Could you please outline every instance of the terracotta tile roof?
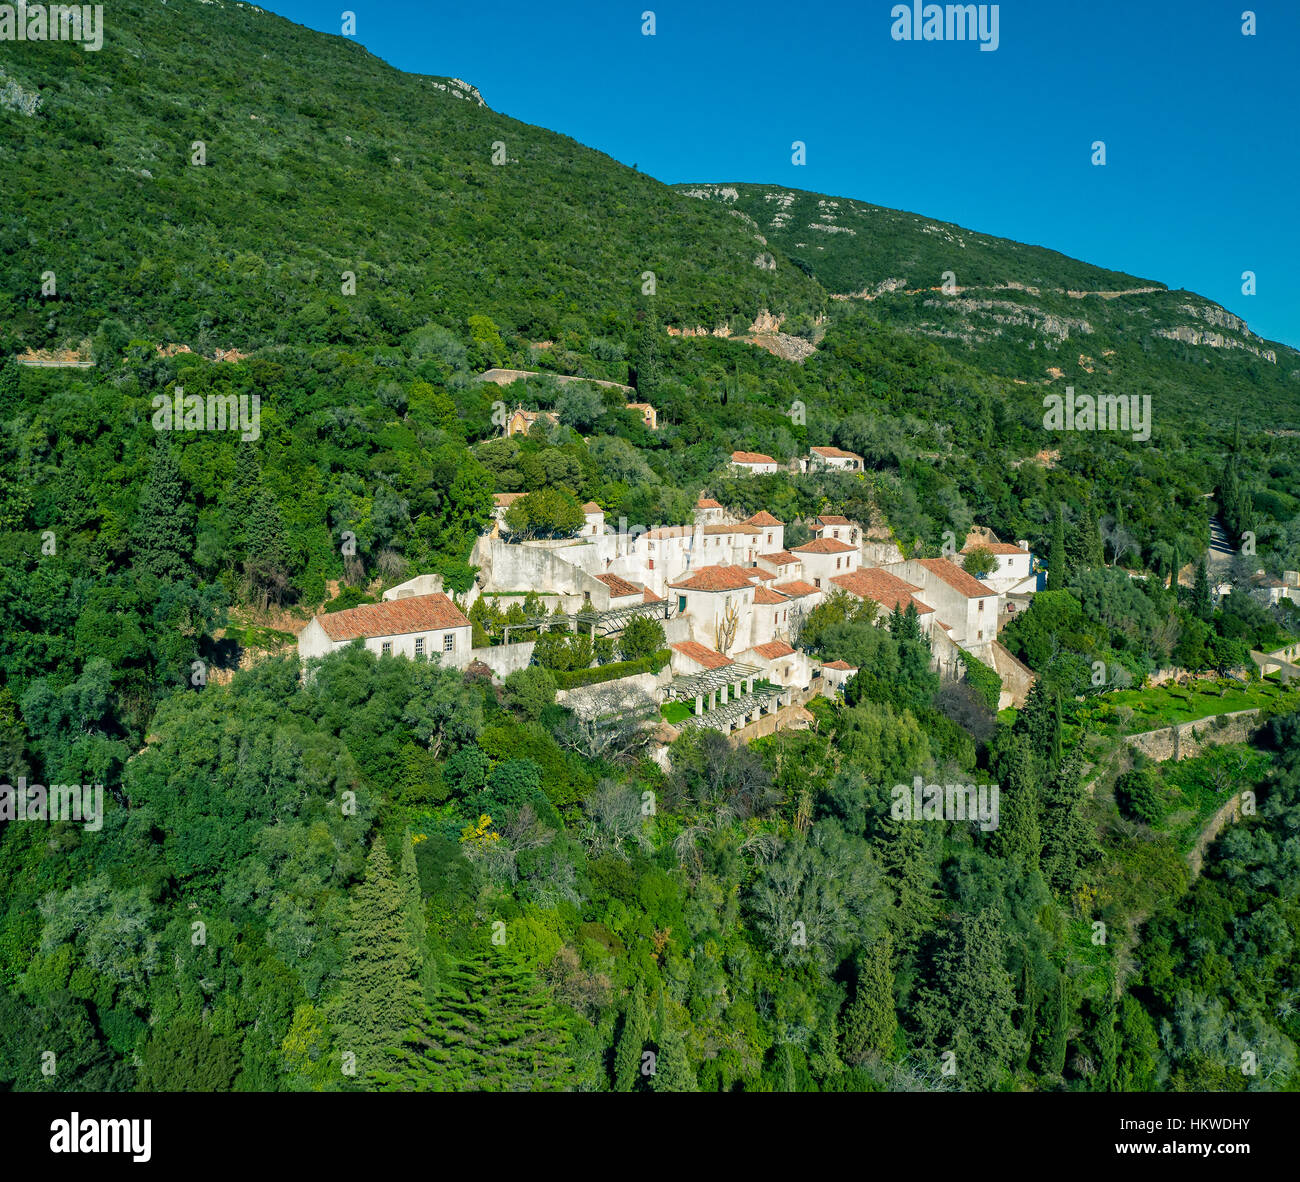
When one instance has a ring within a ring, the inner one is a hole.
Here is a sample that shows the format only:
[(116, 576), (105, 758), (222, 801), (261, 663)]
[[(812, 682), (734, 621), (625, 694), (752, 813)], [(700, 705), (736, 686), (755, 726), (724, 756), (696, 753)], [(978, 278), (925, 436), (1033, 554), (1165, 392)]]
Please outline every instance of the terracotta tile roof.
[(815, 529), (830, 526), (850, 525), (851, 523), (847, 517), (836, 515), (823, 515), (815, 518), (814, 521), (820, 524), (810, 527)]
[(739, 464), (775, 464), (776, 462), (772, 457), (764, 454), (744, 451), (732, 451), (731, 462)]
[(643, 594), (644, 603), (658, 603), (663, 602), (662, 597), (658, 596), (648, 587), (645, 587)]
[(316, 616), (329, 639), (336, 642), (450, 629), (470, 626), (470, 622), (444, 593), (437, 593), (370, 604)]
[(640, 594), (640, 588), (616, 575), (606, 574), (593, 576), (608, 587), (612, 597), (620, 597), (631, 596)]
[(733, 664), (732, 659), (695, 641), (688, 641), (672, 644), (671, 648), (706, 668), (711, 669), (721, 668)]
[(757, 526), (773, 526), (781, 525), (785, 524), (764, 509), (750, 516), (741, 524)]
[(912, 593), (921, 590), (888, 572), (878, 569), (864, 569), (850, 573), (832, 577), (830, 581), (859, 598), (873, 600), (888, 612), (901, 602), (906, 609), (908, 602), (915, 602), (919, 614), (930, 614), (934, 610), (915, 598)]
[(705, 509), (719, 509), (723, 508), (720, 502), (712, 499), (702, 497), (697, 501), (696, 508)]
[(748, 568), (748, 575), (751, 580), (755, 580), (768, 581), (773, 580), (777, 577), (773, 572), (757, 568)]
[(735, 566), (723, 566), (714, 565), (701, 567), (688, 578), (670, 584), (671, 587), (692, 590), (717, 592), (752, 588), (747, 568)]
[(694, 526), (667, 526), (665, 527), (657, 527), (647, 531), (643, 536), (650, 539), (657, 540), (682, 537), (689, 538), (693, 536)]
[(993, 542), (977, 542), (967, 544), (960, 553), (966, 554), (977, 548), (982, 548), (994, 554), (1015, 555), (1027, 555), (1028, 552), (1011, 543)]
[(736, 533), (754, 534), (760, 532), (757, 526), (742, 524), (714, 524), (702, 526), (702, 532), (707, 535), (714, 535)]
[(948, 585), (968, 598), (994, 597), (997, 593), (970, 575), (948, 559), (919, 559), (918, 563)]
[(777, 552), (761, 555), (758, 557), (777, 565), (790, 565), (802, 562), (796, 555), (787, 550), (783, 550)]
[(832, 446), (812, 446), (810, 451), (826, 458), (842, 458), (858, 460), (861, 461), (862, 457), (854, 453)]
[(588, 502), (582, 505), (583, 514), (590, 514), (599, 513), (603, 514), (603, 510), (598, 505), (593, 502)]
[(790, 598), (797, 598), (813, 594), (820, 594), (820, 589), (802, 580), (796, 580), (788, 583), (776, 585), (775, 589)]
[(791, 655), (796, 651), (793, 647), (783, 641), (774, 641), (766, 644), (753, 646), (753, 651), (765, 659), (770, 660)]
[(792, 549), (796, 555), (805, 553), (816, 554), (836, 554), (850, 552), (856, 550), (857, 548), (845, 542), (832, 538), (819, 538)]
[(755, 591), (754, 604), (777, 605), (788, 602), (788, 598), (765, 586), (761, 586)]
[(824, 662), (822, 668), (834, 669), (840, 671), (856, 671), (858, 667), (852, 666), (842, 660), (835, 660), (837, 661)]

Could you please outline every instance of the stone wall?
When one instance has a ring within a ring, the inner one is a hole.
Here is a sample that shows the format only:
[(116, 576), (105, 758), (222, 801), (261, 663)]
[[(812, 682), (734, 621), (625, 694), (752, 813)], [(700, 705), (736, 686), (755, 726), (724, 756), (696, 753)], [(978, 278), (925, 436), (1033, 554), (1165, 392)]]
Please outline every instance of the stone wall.
[(473, 648), (470, 653), (470, 662), (477, 660), (488, 666), (497, 679), (503, 679), (510, 673), (526, 667), (530, 664), (535, 646), (535, 642), (528, 642)]
[(1246, 742), (1259, 728), (1259, 708), (1227, 713), (1124, 737), (1127, 744), (1159, 762), (1195, 757), (1210, 746)]

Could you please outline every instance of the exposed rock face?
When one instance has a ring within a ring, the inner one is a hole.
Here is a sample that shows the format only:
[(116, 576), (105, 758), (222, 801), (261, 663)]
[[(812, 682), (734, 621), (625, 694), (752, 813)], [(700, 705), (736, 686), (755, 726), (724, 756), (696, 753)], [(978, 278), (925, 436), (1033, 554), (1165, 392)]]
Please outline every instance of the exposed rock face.
[(1095, 330), (1087, 320), (1064, 317), (1008, 301), (951, 297), (943, 300), (926, 300), (924, 306), (938, 308), (956, 308), (967, 314), (976, 312), (989, 313), (986, 318), (1000, 325), (1016, 325), (1029, 327), (1045, 336), (1050, 336), (1062, 341), (1069, 339), (1072, 331), (1082, 335), (1090, 335)]
[(481, 107), (487, 106), (480, 93), (475, 87), (459, 79), (449, 78), (446, 83), (431, 80), (430, 85), (434, 88), (444, 92), (455, 98), (470, 101)]
[(4, 69), (0, 67), (0, 108), (11, 110), (28, 117), (35, 117), (40, 107), (42, 97), (40, 93), (26, 88), (5, 73)]
[(1169, 329), (1155, 329), (1152, 334), (1157, 337), (1179, 341), (1196, 346), (1205, 345), (1214, 348), (1241, 348), (1271, 363), (1276, 364), (1276, 353), (1272, 350), (1266, 350), (1219, 333), (1202, 331), (1186, 325), (1180, 325)]

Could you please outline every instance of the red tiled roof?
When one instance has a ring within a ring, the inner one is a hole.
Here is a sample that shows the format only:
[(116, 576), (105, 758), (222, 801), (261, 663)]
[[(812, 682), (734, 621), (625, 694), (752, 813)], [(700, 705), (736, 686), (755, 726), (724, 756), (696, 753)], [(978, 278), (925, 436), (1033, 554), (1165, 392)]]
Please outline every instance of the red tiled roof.
[(793, 647), (783, 641), (774, 641), (766, 644), (753, 646), (753, 651), (768, 660), (776, 659), (782, 657), (791, 655), (796, 651)]
[(814, 446), (809, 449), (813, 452), (826, 458), (847, 458), (861, 461), (862, 457), (854, 453), (832, 446)]
[(742, 523), (746, 525), (761, 526), (774, 526), (785, 524), (765, 510), (752, 515)]
[(582, 510), (584, 514), (603, 513), (603, 511), (598, 505), (593, 502), (588, 502), (582, 505)]
[(765, 586), (761, 586), (755, 591), (754, 604), (777, 605), (783, 603), (788, 602), (788, 598)]
[(855, 671), (859, 667), (852, 666), (842, 660), (835, 660), (837, 661), (824, 662), (822, 667), (833, 669), (840, 671)]
[(874, 601), (887, 611), (891, 611), (901, 602), (905, 608), (909, 601), (916, 603), (918, 614), (928, 614), (934, 610), (913, 597), (913, 592), (921, 590), (888, 572), (878, 569), (863, 569), (850, 573), (832, 577), (830, 581), (857, 597)]
[(713, 565), (699, 568), (689, 578), (670, 584), (671, 587), (691, 590), (716, 592), (752, 588), (747, 568), (735, 566), (723, 566)]
[(696, 507), (702, 509), (719, 509), (723, 508), (720, 502), (712, 499), (701, 497), (697, 502)]
[(672, 648), (688, 658), (709, 669), (721, 668), (734, 663), (732, 659), (695, 641), (688, 641), (672, 644)]
[(694, 526), (665, 526), (648, 530), (643, 536), (650, 539), (657, 540), (679, 537), (689, 538), (693, 536)]
[(966, 554), (977, 548), (982, 548), (994, 554), (1017, 555), (1027, 555), (1028, 552), (1011, 543), (993, 542), (978, 542), (968, 543), (960, 553)]
[(608, 587), (612, 597), (622, 597), (640, 594), (638, 587), (616, 575), (606, 574), (593, 576)]
[(994, 597), (997, 593), (970, 575), (948, 559), (919, 559), (919, 564), (955, 590), (969, 598)]
[(778, 565), (786, 565), (797, 564), (801, 561), (798, 557), (787, 550), (784, 550), (776, 552), (758, 556), (762, 559)]
[(773, 572), (757, 568), (748, 568), (748, 575), (751, 580), (755, 580), (768, 581), (773, 580), (777, 577)]
[(657, 596), (649, 587), (644, 588), (643, 598), (645, 603), (656, 603), (663, 602), (662, 597)]
[(849, 544), (833, 538), (819, 538), (792, 549), (794, 554), (808, 553), (815, 554), (835, 554), (853, 551), (857, 548)]
[(775, 464), (775, 460), (766, 454), (743, 451), (732, 451), (731, 462), (741, 464)]
[(788, 597), (796, 598), (820, 593), (820, 589), (802, 580), (795, 580), (788, 583), (776, 585), (775, 589)]
[(811, 528), (815, 529), (827, 526), (850, 525), (851, 523), (847, 517), (836, 515), (822, 515), (813, 520), (821, 525), (815, 525)]
[(742, 533), (751, 534), (760, 532), (757, 526), (742, 524), (714, 524), (702, 526), (702, 532), (707, 535), (713, 535), (733, 533)]
[(436, 593), (387, 601), (377, 604), (364, 605), (332, 613), (323, 613), (316, 617), (332, 642), (349, 641), (354, 639), (409, 634), (471, 626), (470, 622), (444, 593)]

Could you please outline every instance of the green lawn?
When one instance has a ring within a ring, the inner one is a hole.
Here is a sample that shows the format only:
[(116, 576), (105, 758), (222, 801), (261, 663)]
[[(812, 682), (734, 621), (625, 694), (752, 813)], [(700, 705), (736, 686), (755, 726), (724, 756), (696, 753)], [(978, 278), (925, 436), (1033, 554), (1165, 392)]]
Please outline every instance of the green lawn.
[(1185, 687), (1168, 685), (1156, 688), (1123, 690), (1092, 698), (1075, 707), (1071, 722), (1094, 733), (1133, 734), (1231, 712), (1262, 707), (1300, 708), (1300, 683), (1284, 688), (1273, 678), (1244, 685), (1229, 679), (1207, 679)]
[(670, 725), (676, 725), (688, 718), (694, 713), (693, 706), (683, 701), (672, 701), (663, 704), (660, 709), (661, 714)]

